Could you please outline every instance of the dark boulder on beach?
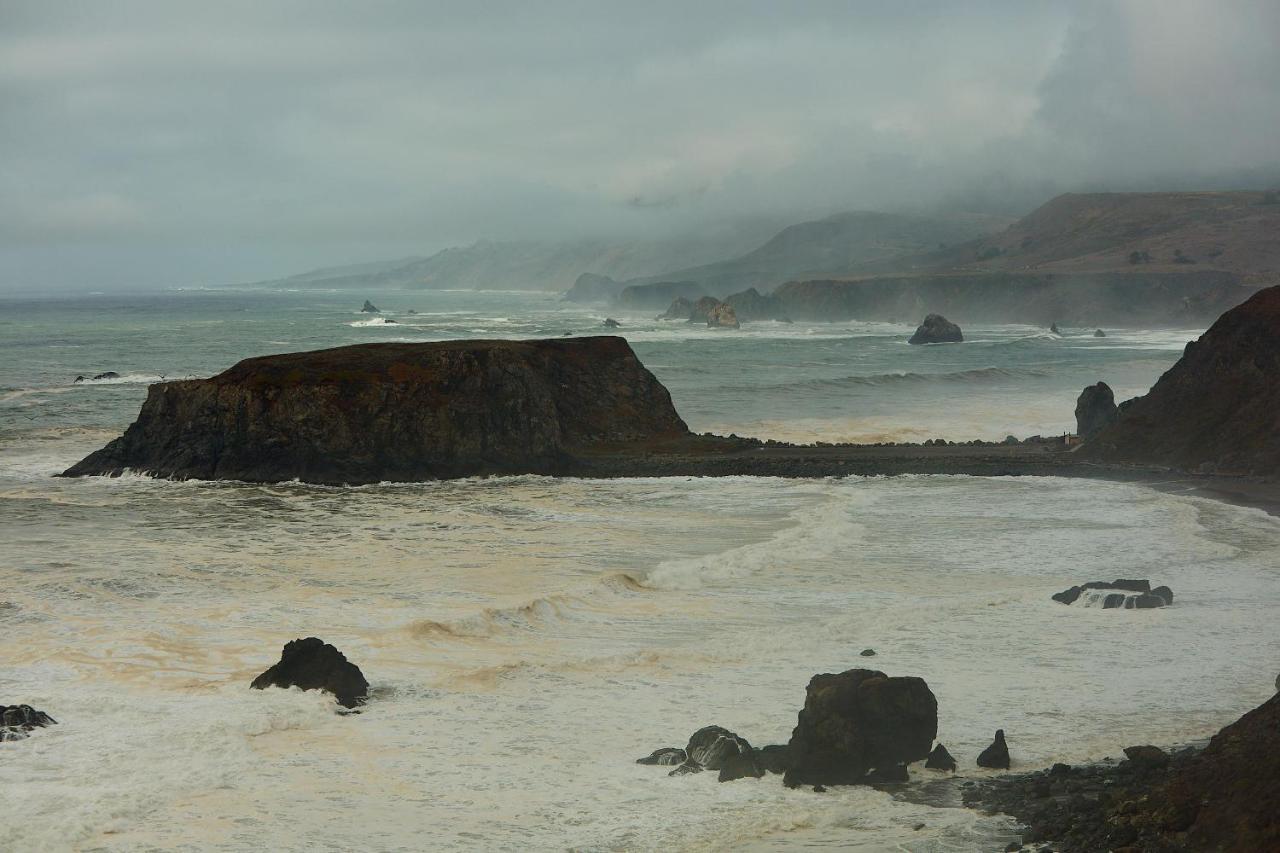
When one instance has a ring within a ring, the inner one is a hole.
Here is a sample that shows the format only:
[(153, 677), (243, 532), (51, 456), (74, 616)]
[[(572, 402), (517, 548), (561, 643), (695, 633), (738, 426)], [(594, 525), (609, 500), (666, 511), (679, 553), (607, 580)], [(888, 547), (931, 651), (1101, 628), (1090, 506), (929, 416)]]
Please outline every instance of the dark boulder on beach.
[(938, 743), (929, 755), (925, 765), (926, 769), (931, 769), (951, 772), (955, 772), (957, 768), (957, 762), (942, 743)]
[(917, 677), (888, 677), (882, 672), (866, 669), (853, 669), (837, 674), (816, 674), (807, 687), (805, 703), (789, 743), (791, 765), (783, 780), (788, 787), (803, 785), (859, 784), (867, 782), (868, 773), (877, 769), (884, 771), (927, 757), (937, 732), (937, 701), (925, 681)]
[(995, 769), (1008, 769), (1010, 765), (1010, 758), (1003, 729), (996, 731), (993, 743), (981, 752), (975, 763), (980, 767)]
[(20, 740), (25, 738), (33, 729), (58, 724), (49, 714), (25, 704), (17, 705), (0, 705), (0, 742)]
[(337, 484), (415, 481), (490, 474), (559, 474), (577, 470), (583, 458), (603, 448), (616, 452), (689, 436), (666, 391), (621, 337), (581, 337), (566, 339), (514, 341), (500, 340), (369, 344), (248, 359), (212, 378), (152, 384), (139, 416), (125, 434), (64, 472), (65, 476), (116, 475), (130, 469), (159, 477)]
[(284, 646), (279, 661), (252, 681), (252, 689), (264, 689), (271, 686), (286, 688), (296, 686), (304, 690), (322, 690), (333, 694), (344, 707), (353, 708), (363, 703), (367, 697), (369, 685), (359, 668), (334, 647), (315, 637), (291, 640)]
[(963, 337), (960, 327), (938, 314), (928, 314), (907, 343), (911, 344), (922, 344), (956, 342), (963, 342)]
[(1198, 473), (1268, 476), (1280, 475), (1280, 285), (1266, 288), (1224, 314), (1196, 341), (1188, 344), (1178, 362), (1160, 377), (1148, 394), (1123, 407), (1119, 417), (1079, 450), (1085, 459), (1160, 466)]
[(1124, 748), (1124, 753), (1127, 759), (1134, 765), (1145, 768), (1162, 767), (1169, 763), (1169, 754), (1159, 747), (1152, 745), (1141, 745)]
[(381, 313), (379, 309), (372, 303), (368, 300), (365, 300), (361, 310), (362, 313)]
[(1074, 413), (1076, 418), (1077, 434), (1082, 440), (1089, 441), (1118, 418), (1118, 412), (1112, 389), (1104, 382), (1100, 381), (1094, 385), (1086, 387), (1078, 397)]

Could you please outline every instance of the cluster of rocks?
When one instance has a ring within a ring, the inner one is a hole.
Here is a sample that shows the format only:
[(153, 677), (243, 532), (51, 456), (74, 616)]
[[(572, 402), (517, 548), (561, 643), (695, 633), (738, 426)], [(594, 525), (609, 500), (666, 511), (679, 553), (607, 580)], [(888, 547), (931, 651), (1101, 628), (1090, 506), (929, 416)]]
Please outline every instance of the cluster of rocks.
[(1117, 579), (1111, 582), (1095, 581), (1075, 586), (1053, 595), (1051, 599), (1067, 605), (1073, 605), (1083, 597), (1085, 606), (1097, 604), (1104, 609), (1147, 609), (1168, 606), (1173, 603), (1173, 592), (1168, 586), (1158, 586), (1153, 589), (1148, 579)]
[(709, 296), (704, 296), (694, 302), (684, 296), (676, 298), (666, 312), (655, 318), (661, 320), (683, 320), (690, 323), (701, 323), (713, 328), (724, 328), (739, 329), (741, 324), (734, 307), (730, 304)]
[(0, 705), (0, 742), (14, 741), (26, 738), (33, 729), (54, 725), (58, 722), (49, 715), (26, 704), (17, 705)]
[(761, 777), (767, 772), (783, 775), (787, 787), (883, 783), (907, 780), (906, 764), (929, 757), (937, 730), (937, 702), (924, 680), (916, 677), (890, 677), (876, 670), (852, 669), (841, 673), (816, 675), (807, 686), (805, 703), (789, 742), (754, 749), (745, 738), (719, 726), (708, 726), (695, 732), (684, 749), (670, 747), (656, 750), (637, 763), (674, 766), (671, 775), (710, 770), (718, 771), (720, 781)]
[(79, 383), (87, 381), (97, 381), (121, 378), (119, 373), (112, 371), (107, 371), (95, 375), (91, 377), (87, 377), (83, 375), (77, 375), (74, 380), (74, 383)]
[(925, 344), (963, 342), (963, 335), (959, 326), (938, 314), (928, 314), (907, 343), (917, 345)]

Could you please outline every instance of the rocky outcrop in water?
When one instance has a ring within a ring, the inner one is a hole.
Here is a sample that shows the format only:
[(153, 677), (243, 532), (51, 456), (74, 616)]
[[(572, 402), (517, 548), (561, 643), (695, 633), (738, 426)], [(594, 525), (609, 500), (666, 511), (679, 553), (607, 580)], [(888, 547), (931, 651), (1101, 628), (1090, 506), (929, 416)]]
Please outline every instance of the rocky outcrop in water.
[(924, 344), (954, 342), (963, 342), (963, 336), (959, 326), (949, 321), (944, 317), (938, 314), (928, 314), (907, 343), (917, 345)]
[(820, 674), (809, 681), (805, 702), (789, 744), (790, 767), (783, 781), (790, 787), (801, 785), (862, 784), (873, 780), (867, 778), (875, 770), (886, 771), (927, 757), (937, 732), (937, 700), (924, 680), (916, 677), (887, 677), (882, 671), (853, 669), (837, 674)]
[[(700, 729), (692, 735), (684, 751), (685, 760), (669, 774), (673, 776), (706, 771), (719, 771), (718, 781), (723, 782), (744, 778), (758, 778), (764, 775), (764, 769), (759, 765), (752, 747), (745, 739), (722, 727), (712, 725)], [(668, 751), (659, 749), (655, 755)]]
[(1077, 435), (1084, 441), (1090, 440), (1098, 433), (1117, 419), (1118, 412), (1112, 389), (1104, 382), (1100, 381), (1094, 385), (1086, 387), (1078, 398), (1074, 412), (1077, 426)]
[(364, 702), (368, 694), (368, 683), (359, 668), (347, 660), (339, 650), (315, 637), (292, 640), (283, 647), (280, 661), (254, 679), (250, 686), (255, 690), (273, 686), (284, 688), (296, 686), (304, 690), (322, 690), (333, 694), (339, 703), (348, 708), (356, 707)]
[(1106, 336), (1105, 332), (1099, 328), (1093, 333), (1093, 337), (1098, 338), (1105, 338)]
[(1181, 359), (1157, 381), (1148, 394), (1125, 404), (1118, 419), (1079, 451), (1092, 460), (1148, 464), (1194, 472), (1272, 477), (1280, 472), (1280, 286), (1265, 289), (1221, 316), (1199, 340), (1188, 344)]
[(361, 310), (362, 313), (372, 313), (376, 314), (381, 312), (370, 300), (365, 300)]
[(929, 755), (925, 765), (926, 769), (931, 769), (949, 772), (955, 772), (957, 769), (957, 762), (942, 743), (938, 743)]
[(1096, 606), (1106, 609), (1122, 608), (1127, 609), (1146, 609), (1167, 606), (1173, 604), (1173, 593), (1168, 586), (1160, 586), (1152, 589), (1149, 580), (1117, 579), (1111, 582), (1094, 581), (1073, 587), (1053, 595), (1051, 599), (1067, 605)]
[(589, 273), (582, 273), (576, 280), (573, 286), (564, 294), (563, 300), (573, 302), (607, 302), (614, 299), (625, 285), (608, 276)]
[(740, 329), (740, 323), (733, 307), (726, 303), (721, 303), (712, 308), (708, 314), (707, 325), (713, 328)]
[(732, 308), (740, 320), (747, 321), (781, 320), (785, 319), (785, 313), (781, 300), (772, 295), (762, 295), (753, 287), (744, 291), (727, 296), (724, 302)]
[(636, 760), (637, 764), (646, 765), (669, 766), (675, 766), (683, 764), (687, 760), (687, 755), (684, 749), (669, 747), (655, 750), (649, 755)]
[[(92, 381), (97, 381), (121, 378), (119, 373), (112, 371), (108, 371), (103, 373), (98, 374), (91, 377)], [(74, 383), (80, 383), (89, 380), (91, 378), (82, 375), (77, 375), (74, 380)]]
[(606, 328), (618, 328), (622, 325), (620, 322), (612, 318), (607, 318), (602, 322), (602, 326)]
[(688, 321), (692, 317), (694, 309), (694, 303), (686, 297), (677, 297), (663, 314), (658, 315), (655, 319), (662, 320), (673, 320)]
[(964, 790), (965, 804), (1010, 814), (1027, 827), (1022, 835), (1023, 843), (1051, 843), (1052, 849), (1064, 853), (1105, 850), (1148, 851), (1219, 851), (1229, 853), (1280, 850), (1280, 697), (1280, 693), (1217, 733), (1204, 750), (1185, 749), (1170, 754), (1151, 746), (1128, 747), (1119, 765), (1055, 766), (1050, 770), (984, 782)]
[(1003, 730), (997, 730), (992, 744), (982, 751), (975, 762), (980, 767), (994, 769), (1008, 769), (1010, 765), (1010, 758)]
[(33, 729), (54, 725), (58, 722), (49, 715), (26, 704), (17, 705), (0, 705), (0, 742), (20, 740), (26, 738)]
[(694, 303), (688, 319), (689, 323), (700, 324), (710, 324), (711, 315), (721, 303), (718, 299), (710, 296), (703, 296)]
[(136, 422), (123, 435), (65, 472), (65, 476), (115, 475), (131, 469), (161, 477), (342, 484), (424, 480), (485, 474), (560, 473), (577, 469), (577, 456), (603, 448), (620, 453), (652, 441), (689, 435), (660, 382), (642, 366), (625, 340), (618, 337), (582, 337), (559, 340), (371, 344), (248, 359), (213, 378), (153, 384)]

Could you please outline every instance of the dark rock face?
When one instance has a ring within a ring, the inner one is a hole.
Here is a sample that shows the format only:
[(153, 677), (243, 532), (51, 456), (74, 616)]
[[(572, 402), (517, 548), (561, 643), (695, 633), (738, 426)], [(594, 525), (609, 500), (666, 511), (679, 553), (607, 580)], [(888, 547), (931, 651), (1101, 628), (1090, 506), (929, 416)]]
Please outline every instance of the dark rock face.
[(921, 344), (955, 342), (963, 342), (963, 337), (960, 327), (938, 314), (928, 314), (907, 343), (913, 344)]
[(29, 705), (21, 704), (9, 706), (0, 705), (0, 742), (20, 740), (26, 738), (33, 729), (57, 724), (56, 720), (46, 713), (35, 709)]
[(136, 422), (123, 435), (65, 472), (65, 476), (118, 475), (128, 468), (162, 477), (276, 482), (290, 479), (331, 484), (424, 480), (483, 474), (560, 473), (574, 470), (577, 455), (603, 447), (622, 449), (689, 435), (667, 392), (620, 337), (582, 337), (539, 341), (467, 341), (415, 344), (371, 344), (248, 359), (213, 378), (153, 384)]
[(964, 790), (965, 805), (1009, 813), (1028, 827), (1021, 837), (1027, 843), (1051, 842), (1052, 849), (1066, 852), (1107, 850), (1160, 851), (1200, 850), (1233, 853), (1280, 850), (1280, 698), (1279, 694), (1219, 732), (1203, 751), (1188, 749), (1169, 754), (1149, 745), (1124, 750), (1129, 760), (1119, 764), (1074, 767), (992, 780)]
[(621, 326), (620, 322), (612, 318), (607, 318), (603, 321), (602, 326), (608, 328), (617, 328)]
[(781, 300), (775, 296), (761, 294), (753, 287), (744, 291), (727, 296), (723, 302), (732, 307), (738, 318), (743, 321), (781, 320), (785, 318), (785, 312)]
[(703, 296), (694, 303), (688, 319), (689, 323), (704, 323), (711, 326), (711, 320), (712, 314), (721, 303), (718, 299), (710, 296)]
[(686, 761), (687, 756), (685, 750), (677, 748), (661, 748), (653, 752), (648, 756), (636, 760), (637, 764), (645, 765), (674, 766), (682, 764)]
[(929, 755), (925, 765), (926, 769), (931, 769), (949, 772), (955, 772), (957, 768), (957, 762), (945, 747), (939, 742)]
[(1094, 385), (1086, 387), (1078, 398), (1075, 409), (1075, 415), (1077, 427), (1077, 434), (1083, 441), (1089, 441), (1118, 418), (1118, 411), (1112, 390), (1105, 382), (1099, 382)]
[(658, 315), (655, 319), (662, 320), (677, 320), (688, 321), (692, 317), (694, 310), (694, 303), (685, 297), (677, 297), (663, 314)]
[(362, 313), (380, 313), (380, 310), (372, 303), (368, 300), (365, 300), (361, 310)]
[(583, 273), (576, 280), (573, 286), (563, 296), (564, 301), (579, 302), (606, 302), (615, 298), (624, 286), (610, 277), (591, 273)]
[(368, 683), (357, 666), (349, 662), (343, 654), (334, 647), (315, 637), (292, 640), (283, 647), (280, 661), (258, 676), (251, 684), (252, 689), (264, 689), (271, 686), (286, 688), (296, 686), (304, 690), (320, 689), (333, 694), (341, 705), (352, 708), (363, 703), (368, 695)]
[(864, 784), (873, 769), (889, 770), (895, 766), (926, 758), (937, 732), (937, 701), (922, 678), (911, 677), (889, 677), (879, 671), (854, 668), (843, 673), (816, 675), (808, 685), (805, 702), (789, 744), (792, 764), (783, 781), (790, 787), (812, 784)]
[(1124, 408), (1119, 418), (1079, 451), (1091, 459), (1156, 465), (1203, 473), (1270, 476), (1280, 473), (1280, 286), (1266, 288), (1221, 316), (1198, 341), (1188, 344), (1181, 359), (1159, 379), (1148, 394)]
[(732, 306), (725, 303), (721, 303), (712, 308), (708, 315), (707, 326), (715, 328), (740, 329), (740, 323)]
[(992, 744), (985, 749), (977, 758), (976, 763), (979, 767), (998, 769), (1008, 769), (1010, 765), (1010, 758), (1003, 730), (997, 730)]
[(1084, 595), (1083, 606), (1093, 606), (1100, 605), (1104, 608), (1146, 609), (1167, 606), (1173, 603), (1173, 593), (1168, 586), (1160, 586), (1153, 590), (1148, 580), (1126, 579), (1117, 579), (1111, 582), (1095, 581), (1072, 587), (1052, 596), (1053, 600), (1069, 605), (1076, 603)]
[(768, 772), (778, 774), (784, 774), (791, 766), (790, 750), (787, 745), (776, 744), (766, 746), (756, 750), (756, 756), (759, 766)]
[(702, 728), (692, 735), (684, 751), (686, 757), (684, 762), (668, 775), (674, 776), (706, 770), (719, 771), (719, 782), (731, 781), (742, 778), (758, 778), (764, 775), (764, 770), (757, 761), (754, 750), (745, 739), (726, 729), (715, 725)]

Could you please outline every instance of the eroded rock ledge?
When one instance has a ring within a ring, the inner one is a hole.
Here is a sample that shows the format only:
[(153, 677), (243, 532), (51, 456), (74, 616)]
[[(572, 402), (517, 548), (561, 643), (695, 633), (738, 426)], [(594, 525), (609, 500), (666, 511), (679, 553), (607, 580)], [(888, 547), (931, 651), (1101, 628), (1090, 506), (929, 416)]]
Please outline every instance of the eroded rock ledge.
[(122, 436), (67, 470), (65, 476), (117, 475), (129, 469), (167, 478), (231, 479), (260, 482), (299, 481), (335, 484), (411, 481), (486, 474), (563, 473), (574, 468), (577, 455), (605, 445), (615, 448), (688, 436), (666, 390), (620, 337), (585, 337), (560, 340), (369, 344), (247, 359), (213, 378), (153, 384), (137, 419)]

